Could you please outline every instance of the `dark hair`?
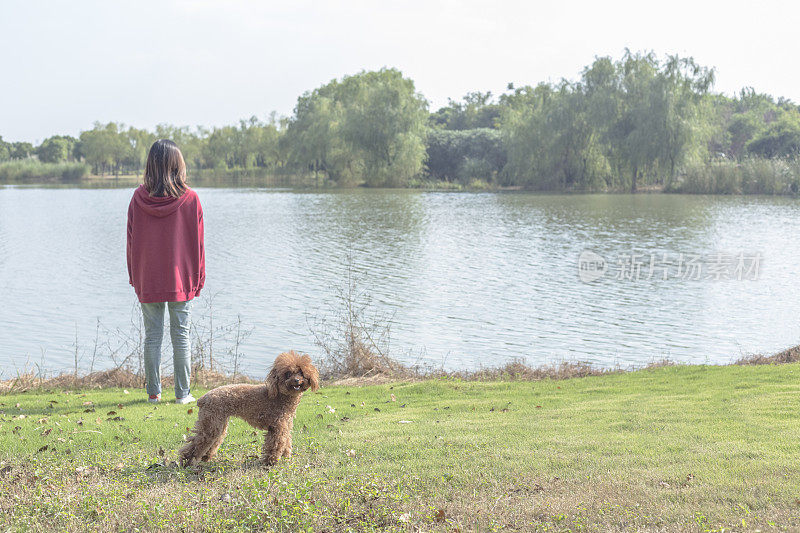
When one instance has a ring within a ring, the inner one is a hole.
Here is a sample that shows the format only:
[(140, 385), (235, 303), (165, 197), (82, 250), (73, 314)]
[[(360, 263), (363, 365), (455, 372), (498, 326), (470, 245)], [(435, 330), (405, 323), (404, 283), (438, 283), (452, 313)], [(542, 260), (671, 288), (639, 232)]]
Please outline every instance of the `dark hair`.
[(182, 155), (177, 145), (169, 139), (159, 139), (152, 145), (148, 154), (144, 176), (144, 185), (150, 196), (160, 197), (171, 196), (177, 198), (183, 195), (187, 188), (186, 181), (186, 166)]

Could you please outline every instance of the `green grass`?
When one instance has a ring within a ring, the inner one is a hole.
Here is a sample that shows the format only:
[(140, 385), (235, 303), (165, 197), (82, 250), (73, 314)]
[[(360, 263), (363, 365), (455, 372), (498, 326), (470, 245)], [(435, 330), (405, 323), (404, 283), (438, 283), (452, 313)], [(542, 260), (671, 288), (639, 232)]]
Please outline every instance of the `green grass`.
[(0, 396), (0, 530), (86, 530), (443, 531), (575, 531), (656, 530), (662, 531), (797, 530), (800, 523), (800, 364), (753, 366), (681, 366), (559, 381), (481, 383), (446, 380), (361, 387), (327, 387), (303, 397), (294, 428), (294, 458), (267, 471), (255, 461), (262, 437), (240, 420), (234, 420), (217, 459), (196, 471), (157, 465), (174, 460), (183, 436), (196, 419), (196, 407), (145, 403), (142, 390), (38, 391)]

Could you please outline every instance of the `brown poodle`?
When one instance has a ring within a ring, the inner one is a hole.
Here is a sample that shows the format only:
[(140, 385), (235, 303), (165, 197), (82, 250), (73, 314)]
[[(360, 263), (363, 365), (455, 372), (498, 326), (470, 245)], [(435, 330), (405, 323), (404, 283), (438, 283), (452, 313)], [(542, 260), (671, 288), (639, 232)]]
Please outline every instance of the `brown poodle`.
[(238, 416), (255, 428), (266, 431), (261, 460), (267, 465), (273, 465), (282, 457), (290, 458), (292, 450), (291, 434), (295, 412), (304, 391), (310, 388), (315, 392), (319, 387), (319, 375), (309, 356), (291, 351), (278, 355), (263, 385), (237, 384), (218, 387), (208, 392), (198, 400), (199, 414), (193, 433), (179, 452), (181, 464), (185, 466), (212, 459), (225, 438), (229, 416)]

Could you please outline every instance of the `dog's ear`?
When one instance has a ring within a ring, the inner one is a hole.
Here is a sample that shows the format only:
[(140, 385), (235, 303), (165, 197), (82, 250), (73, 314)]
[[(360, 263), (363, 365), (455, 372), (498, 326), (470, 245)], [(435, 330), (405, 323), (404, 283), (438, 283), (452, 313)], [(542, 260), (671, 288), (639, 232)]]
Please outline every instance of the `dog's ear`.
[(273, 366), (266, 378), (265, 382), (267, 389), (267, 395), (269, 399), (274, 399), (278, 396), (279, 392), (279, 373), (277, 367)]
[(309, 356), (304, 354), (300, 359), (300, 364), (301, 370), (304, 376), (309, 382), (311, 390), (316, 392), (319, 388), (319, 374), (317, 368), (313, 365)]

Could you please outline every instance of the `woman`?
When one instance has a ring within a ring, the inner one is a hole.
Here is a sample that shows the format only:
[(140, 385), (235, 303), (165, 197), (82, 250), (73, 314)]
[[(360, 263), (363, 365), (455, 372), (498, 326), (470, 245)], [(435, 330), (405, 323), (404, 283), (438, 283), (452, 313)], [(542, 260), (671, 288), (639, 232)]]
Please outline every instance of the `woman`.
[(162, 138), (153, 144), (148, 154), (143, 183), (135, 191), (128, 210), (127, 231), (127, 260), (130, 283), (134, 288), (141, 305), (145, 330), (144, 355), (146, 386), (150, 402), (157, 403), (161, 398), (160, 362), (163, 333), (164, 309), (168, 308), (173, 352), (175, 392), (176, 403), (185, 404), (196, 400), (190, 393), (190, 312), (192, 299), (197, 296), (204, 285), (205, 277), (203, 212), (197, 194), (187, 186), (185, 161), (176, 143)]

